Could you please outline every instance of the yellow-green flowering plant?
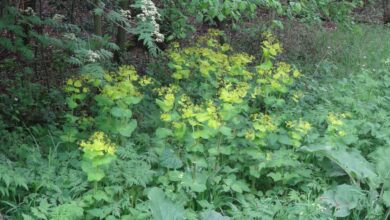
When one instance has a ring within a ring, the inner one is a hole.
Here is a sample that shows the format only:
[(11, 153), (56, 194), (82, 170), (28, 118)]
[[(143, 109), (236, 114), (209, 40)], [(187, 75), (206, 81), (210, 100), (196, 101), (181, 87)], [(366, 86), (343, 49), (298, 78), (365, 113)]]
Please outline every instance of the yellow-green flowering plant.
[(140, 102), (143, 96), (139, 91), (138, 87), (152, 83), (150, 78), (143, 77), (139, 77), (133, 66), (121, 66), (117, 72), (107, 72), (101, 77), (97, 77), (89, 75), (68, 79), (65, 89), (69, 94), (67, 98), (67, 105), (72, 111), (66, 117), (70, 123), (69, 133), (78, 133), (71, 131), (77, 129), (89, 133), (98, 130), (105, 132), (106, 134), (113, 135), (124, 138), (130, 137), (132, 133), (137, 126), (137, 122), (133, 117), (132, 106)]
[[(269, 177), (276, 181), (282, 180), (292, 184), (308, 172), (297, 173), (295, 169), (302, 169), (292, 148), (300, 146), (311, 125), (302, 119), (285, 123), (280, 115), (275, 113), (281, 110), (295, 79), (300, 77), (301, 73), (290, 64), (277, 61), (276, 57), (282, 52), (282, 46), (271, 33), (264, 33), (262, 60), (254, 64), (255, 58), (245, 53), (236, 53), (229, 44), (221, 44), (222, 32), (212, 29), (206, 36), (200, 37), (193, 46), (182, 48), (176, 43), (171, 46), (167, 53), (170, 59), (169, 66), (172, 72), (169, 83), (153, 89), (157, 97), (156, 102), (160, 109), (160, 118), (164, 123), (156, 132), (156, 150), (163, 162), (161, 166), (168, 169), (166, 175), (159, 178), (161, 184), (169, 188), (175, 183), (176, 188), (171, 190), (196, 192), (209, 199), (220, 193), (241, 193), (256, 189), (260, 176), (266, 176), (270, 169), (279, 170), (282, 166), (284, 171)], [(191, 197), (200, 196), (191, 193)], [(295, 176), (289, 175), (290, 170)]]
[(79, 145), (83, 152), (83, 156), (82, 167), (83, 171), (88, 175), (88, 180), (97, 182), (101, 180), (105, 176), (104, 167), (106, 167), (115, 159), (115, 155), (116, 147), (108, 138), (103, 132), (96, 132), (86, 141), (81, 141)]

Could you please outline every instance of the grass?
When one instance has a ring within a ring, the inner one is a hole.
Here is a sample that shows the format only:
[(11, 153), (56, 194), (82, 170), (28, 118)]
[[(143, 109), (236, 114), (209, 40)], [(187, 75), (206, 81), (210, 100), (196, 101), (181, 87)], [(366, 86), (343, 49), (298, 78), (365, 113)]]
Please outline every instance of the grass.
[(390, 118), (390, 77), (389, 73), (390, 67), (390, 30), (378, 25), (362, 25), (351, 29), (341, 28), (333, 32), (320, 32), (315, 40), (319, 51), (317, 56), (308, 56), (304, 61), (295, 60), (304, 72), (304, 77), (299, 86), (305, 95), (300, 104), (291, 111), (301, 111), (304, 117), (321, 124), (320, 117), (325, 118), (328, 112), (346, 112), (352, 115), (349, 120), (351, 132), (358, 139), (351, 145), (358, 148), (367, 155), (377, 147), (381, 145), (390, 144), (390, 126), (388, 122)]

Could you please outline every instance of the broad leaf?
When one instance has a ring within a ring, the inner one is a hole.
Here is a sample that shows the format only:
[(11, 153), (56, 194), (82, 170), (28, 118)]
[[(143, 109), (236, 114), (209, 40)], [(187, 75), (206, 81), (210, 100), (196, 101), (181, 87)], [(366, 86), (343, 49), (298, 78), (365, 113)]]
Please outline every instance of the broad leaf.
[(182, 220), (186, 218), (184, 216), (185, 212), (184, 207), (181, 205), (173, 203), (172, 201), (167, 198), (166, 197), (164, 191), (159, 188), (154, 187), (150, 190), (148, 194), (149, 202), (149, 206), (151, 210), (152, 214), (154, 220)]
[(128, 137), (130, 137), (133, 132), (137, 126), (137, 121), (135, 120), (131, 120), (129, 123), (118, 128), (118, 132), (123, 136)]

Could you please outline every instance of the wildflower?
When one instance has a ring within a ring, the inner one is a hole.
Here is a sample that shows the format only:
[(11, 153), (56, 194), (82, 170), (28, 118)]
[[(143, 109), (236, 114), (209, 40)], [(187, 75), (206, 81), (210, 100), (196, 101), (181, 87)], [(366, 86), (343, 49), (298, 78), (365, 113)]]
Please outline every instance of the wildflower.
[(95, 152), (103, 155), (105, 153), (112, 155), (115, 153), (116, 149), (115, 145), (110, 142), (107, 138), (104, 133), (99, 131), (100, 132), (95, 132), (89, 139), (88, 141), (81, 141), (80, 146), (83, 150), (85, 152)]
[(247, 83), (240, 83), (233, 89), (230, 88), (234, 86), (232, 84), (228, 84), (224, 87), (220, 89), (219, 94), (220, 92), (219, 97), (220, 99), (226, 102), (233, 103), (239, 103), (243, 102), (243, 98), (246, 96), (249, 89), (249, 84)]
[(92, 63), (98, 61), (96, 60), (100, 59), (99, 53), (98, 55), (96, 52), (95, 52), (91, 50), (87, 50), (86, 55), (86, 57), (87, 61), (92, 62)]
[(172, 119), (170, 114), (166, 113), (162, 113), (164, 114), (161, 114), (160, 118), (162, 118), (160, 119), (167, 122), (172, 120), (170, 119)]
[(336, 127), (339, 126), (343, 125), (343, 124), (342, 120), (339, 119), (336, 114), (335, 114), (331, 112), (328, 115), (327, 119), (328, 121), (331, 125)]
[(65, 16), (60, 14), (55, 14), (52, 19), (56, 22), (60, 23), (64, 21), (63, 20), (65, 19)]
[(139, 82), (141, 86), (146, 86), (151, 84), (152, 82), (152, 78), (145, 76), (143, 76), (140, 80)]
[(297, 70), (294, 70), (293, 72), (293, 76), (296, 78), (300, 77), (301, 73)]
[(153, 31), (151, 35), (154, 37), (156, 42), (163, 42), (164, 40), (164, 35), (160, 33), (160, 27), (156, 20), (159, 20), (161, 16), (158, 12), (157, 8), (154, 3), (150, 0), (142, 0), (141, 3), (142, 4), (141, 9), (141, 13), (137, 15), (137, 18), (144, 22), (149, 21), (152, 26), (154, 30)]
[(293, 102), (298, 102), (303, 96), (303, 92), (301, 91), (294, 91), (293, 94), (292, 99), (295, 101)]
[(66, 84), (70, 86), (71, 85), (73, 85), (73, 80), (72, 79), (68, 79), (66, 83)]
[(130, 10), (126, 10), (120, 9), (120, 14), (124, 17), (129, 20), (131, 19), (131, 11)]
[(248, 131), (247, 131), (245, 135), (245, 138), (248, 140), (254, 140), (255, 136), (255, 134), (253, 130), (252, 129)]
[(277, 128), (277, 127), (273, 122), (273, 120), (271, 116), (264, 114), (266, 115), (262, 115), (258, 118), (256, 118), (254, 123), (253, 124), (253, 128), (258, 131), (262, 133), (275, 131)]
[(343, 137), (346, 136), (346, 132), (344, 131), (340, 131), (338, 132), (339, 136)]

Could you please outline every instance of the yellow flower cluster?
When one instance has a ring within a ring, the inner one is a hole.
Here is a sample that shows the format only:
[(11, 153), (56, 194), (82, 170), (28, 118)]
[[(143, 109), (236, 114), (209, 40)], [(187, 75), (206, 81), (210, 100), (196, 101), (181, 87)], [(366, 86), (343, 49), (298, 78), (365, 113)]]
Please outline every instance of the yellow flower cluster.
[(170, 121), (170, 117), (167, 113), (173, 109), (175, 101), (175, 94), (178, 89), (179, 88), (175, 85), (172, 85), (168, 87), (163, 87), (155, 89), (154, 91), (157, 92), (160, 97), (162, 97), (162, 99), (157, 99), (156, 101), (157, 103), (163, 111), (163, 115), (161, 115), (161, 119), (165, 121)]
[(343, 130), (343, 126), (344, 124), (343, 119), (345, 119), (348, 115), (349, 114), (341, 113), (336, 113), (330, 112), (329, 114), (328, 112), (327, 120), (329, 127), (328, 126), (328, 131), (335, 132), (340, 136), (342, 137), (346, 135), (346, 131)]
[(276, 131), (278, 129), (278, 125), (276, 124), (274, 119), (269, 115), (265, 114), (257, 114), (257, 113), (251, 115), (252, 124), (252, 128), (248, 130), (245, 134), (245, 138), (249, 140), (254, 140), (256, 137), (261, 141), (260, 144), (265, 144), (265, 143), (263, 139), (266, 137), (268, 133)]
[(160, 96), (163, 96), (167, 94), (172, 94), (176, 93), (179, 89), (180, 88), (176, 85), (173, 84), (168, 86), (162, 87), (161, 87), (153, 89), (153, 91), (157, 93), (159, 97)]
[(112, 100), (117, 100), (125, 98), (131, 96), (136, 97), (140, 97), (142, 96), (135, 85), (134, 86), (133, 81), (137, 81), (139, 77), (134, 67), (132, 66), (123, 66), (121, 67), (120, 67), (117, 74), (113, 73), (109, 74), (105, 74), (106, 81), (110, 82), (113, 81), (116, 83), (107, 84), (103, 87), (102, 92), (102, 94), (106, 96)]
[(236, 67), (240, 67), (245, 66), (252, 62), (254, 59), (254, 57), (245, 53), (239, 53), (229, 57), (230, 64), (233, 68)]
[(292, 98), (294, 102), (299, 102), (299, 101), (304, 95), (302, 91), (298, 90), (297, 91), (293, 91)]
[(125, 98), (130, 96), (139, 97), (141, 96), (141, 94), (137, 89), (131, 82), (127, 81), (123, 81), (112, 85), (105, 85), (103, 89), (102, 94), (107, 96), (108, 97), (112, 100), (117, 100)]
[(276, 68), (268, 70), (266, 70), (260, 66), (258, 67), (257, 72), (262, 77), (258, 79), (257, 82), (262, 85), (262, 89), (261, 93), (266, 94), (270, 93), (271, 92), (279, 92), (284, 93), (288, 91), (288, 86), (289, 86), (294, 82), (293, 77), (299, 77), (300, 75), (299, 71), (297, 70), (293, 70), (293, 68), (288, 64), (283, 62), (279, 62), (276, 67)]
[(345, 114), (336, 114), (332, 112), (330, 112), (329, 114), (328, 112), (327, 120), (329, 124), (335, 127), (342, 126), (344, 124), (342, 120), (343, 119), (345, 118)]
[(311, 124), (309, 122), (299, 119), (301, 120), (287, 121), (286, 123), (286, 127), (291, 129), (288, 133), (292, 140), (292, 145), (296, 147), (298, 147), (301, 145), (301, 141), (304, 136), (307, 135), (311, 128)]
[[(271, 100), (281, 98), (275, 94), (289, 92), (288, 88), (293, 82), (295, 78), (300, 77), (300, 72), (290, 65), (284, 62), (274, 63), (275, 57), (282, 52), (282, 47), (275, 37), (269, 33), (264, 34), (266, 39), (263, 43), (263, 62), (254, 69), (249, 65), (255, 58), (247, 53), (232, 53), (230, 45), (219, 43), (222, 32), (211, 30), (208, 35), (201, 37), (193, 47), (180, 48), (178, 44), (173, 44), (167, 53), (170, 59), (169, 66), (172, 70), (172, 77), (175, 81), (171, 86), (154, 89), (159, 97), (156, 101), (161, 110), (161, 119), (169, 123), (176, 130), (184, 131), (186, 126), (191, 127), (193, 132), (208, 132), (216, 131), (224, 126), (231, 126), (232, 122), (238, 124), (238, 114), (245, 115), (249, 114), (248, 107), (255, 103), (265, 103), (264, 98)], [(277, 118), (273, 118), (266, 114), (254, 114), (252, 118), (252, 126), (246, 129), (245, 137), (250, 140), (257, 138), (260, 142), (264, 140), (268, 133), (277, 131), (280, 124)], [(310, 123), (297, 120), (294, 124), (297, 133), (301, 135), (310, 129)], [(191, 94), (197, 86), (206, 94)], [(297, 93), (295, 98), (298, 99), (301, 95)], [(203, 133), (198, 136), (208, 136)]]
[(264, 114), (253, 114), (252, 116), (253, 124), (253, 128), (257, 131), (263, 133), (275, 131), (277, 129), (277, 125), (275, 124), (273, 119), (270, 115)]
[(309, 122), (302, 120), (295, 120), (293, 121), (288, 121), (286, 122), (286, 126), (289, 128), (293, 128), (294, 130), (298, 132), (302, 135), (306, 135), (310, 130), (311, 128), (311, 124)]
[(220, 88), (219, 93), (219, 98), (225, 102), (230, 103), (239, 103), (243, 102), (243, 98), (247, 95), (248, 91), (250, 88), (249, 84), (245, 82), (240, 82), (242, 83), (238, 83), (235, 88), (231, 88), (234, 87), (232, 83), (227, 83), (224, 87)]
[(110, 142), (107, 138), (104, 133), (99, 131), (100, 132), (95, 132), (89, 139), (88, 141), (83, 141), (80, 143), (80, 147), (85, 151), (93, 152), (98, 153), (101, 155), (103, 155), (106, 153), (110, 155), (114, 155), (116, 150), (116, 149), (115, 145)]
[(280, 44), (273, 34), (269, 32), (263, 33), (264, 37), (265, 35), (265, 40), (263, 41), (263, 45), (262, 47), (263, 51), (263, 55), (265, 58), (274, 57), (280, 53), (282, 52), (282, 48)]
[[(103, 79), (92, 77), (87, 75), (75, 78), (68, 79), (66, 84), (65, 91), (71, 93), (88, 93), (91, 87), (93, 87), (101, 89), (103, 94), (114, 100), (120, 99), (129, 95), (136, 96), (141, 96), (141, 95), (136, 87), (132, 82), (138, 80), (139, 78), (135, 69), (133, 66), (123, 66), (119, 68), (118, 73), (108, 72), (103, 75)], [(140, 84), (146, 85), (151, 83), (151, 78), (144, 77), (140, 79)], [(107, 82), (109, 84), (104, 84), (103, 82)]]
[[(168, 52), (168, 56), (171, 58), (170, 66), (174, 71), (171, 76), (176, 80), (187, 79), (191, 77), (216, 78), (218, 79), (224, 76), (230, 75), (235, 76), (243, 76), (247, 79), (251, 79), (252, 75), (246, 68), (247, 64), (253, 61), (254, 57), (244, 53), (235, 54), (228, 56), (226, 53), (232, 49), (229, 44), (220, 44), (216, 38), (221, 35), (211, 29), (209, 34), (198, 39), (196, 46), (180, 49), (174, 45)], [(201, 73), (198, 75), (193, 75), (192, 72)]]
[[(218, 115), (219, 110), (215, 104), (211, 101), (209, 101), (206, 103), (202, 105), (194, 105), (192, 102), (188, 101), (182, 101), (181, 104), (181, 108), (178, 110), (181, 112), (181, 116), (182, 118), (187, 120), (191, 126), (195, 126), (203, 124), (203, 123), (208, 125), (208, 127), (213, 128), (215, 129), (220, 127), (221, 125), (220, 118), (219, 113)], [(183, 99), (186, 100), (186, 98)]]
[[(84, 76), (85, 77), (72, 78), (67, 80), (66, 84), (65, 91), (71, 93), (76, 93), (76, 94), (80, 93), (84, 93), (84, 94), (89, 92), (89, 88), (84, 86), (86, 85), (85, 84), (90, 81), (91, 81), (88, 77)], [(100, 84), (99, 80), (98, 83)]]
[(118, 74), (118, 80), (124, 80), (137, 81), (139, 77), (136, 71), (134, 66), (131, 66), (126, 65), (119, 67)]
[(139, 84), (144, 87), (145, 86), (147, 86), (153, 83), (153, 79), (147, 76), (142, 76), (139, 80)]

